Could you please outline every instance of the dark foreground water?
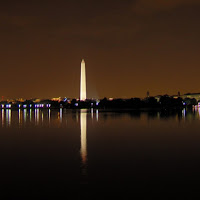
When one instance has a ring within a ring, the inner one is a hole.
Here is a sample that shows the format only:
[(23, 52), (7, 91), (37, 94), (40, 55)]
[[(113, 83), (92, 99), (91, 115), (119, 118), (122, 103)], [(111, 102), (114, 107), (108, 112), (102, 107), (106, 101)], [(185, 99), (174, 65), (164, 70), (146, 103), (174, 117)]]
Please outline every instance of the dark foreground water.
[(130, 195), (134, 196), (139, 194), (139, 196), (154, 194), (160, 194), (164, 200), (166, 195), (176, 192), (183, 194), (195, 195), (199, 192), (200, 180), (200, 109), (196, 108), (189, 110), (185, 110), (178, 112), (141, 112), (133, 111), (127, 112), (122, 112), (90, 110), (41, 110), (37, 109), (29, 110), (0, 110), (0, 191), (1, 189), (0, 197), (5, 196), (9, 198), (11, 196), (29, 199), (43, 199), (52, 197), (60, 199), (61, 197), (73, 199), (110, 199), (118, 197), (126, 198)]

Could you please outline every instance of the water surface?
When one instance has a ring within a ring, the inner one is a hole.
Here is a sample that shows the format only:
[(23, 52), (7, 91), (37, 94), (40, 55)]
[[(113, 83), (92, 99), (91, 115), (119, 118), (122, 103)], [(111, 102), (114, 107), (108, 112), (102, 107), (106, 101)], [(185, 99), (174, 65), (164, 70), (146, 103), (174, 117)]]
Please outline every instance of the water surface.
[(184, 110), (176, 112), (144, 112), (132, 111), (128, 112), (92, 110), (41, 109), (25, 109), (20, 110), (2, 109), (0, 117), (0, 155), (1, 163), (0, 167), (1, 187), (9, 196), (10, 192), (16, 196), (29, 196), (40, 197), (53, 196), (83, 195), (90, 196), (94, 194), (96, 198), (106, 191), (111, 195), (117, 194), (125, 188), (126, 192), (138, 192), (143, 193), (148, 192), (175, 191), (179, 188), (193, 192), (198, 192), (200, 174), (199, 172), (200, 164), (200, 111), (197, 107), (189, 110)]

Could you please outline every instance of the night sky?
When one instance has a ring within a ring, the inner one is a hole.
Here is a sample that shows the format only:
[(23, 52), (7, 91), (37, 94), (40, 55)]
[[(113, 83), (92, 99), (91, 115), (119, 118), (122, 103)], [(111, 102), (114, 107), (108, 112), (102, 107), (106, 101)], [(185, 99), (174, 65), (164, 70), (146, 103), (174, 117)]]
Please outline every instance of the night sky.
[(200, 0), (101, 0), (97, 1), (91, 0), (41, 0), (9, 0), (0, 2), (0, 65), (1, 73), (0, 96), (7, 98), (41, 98), (64, 97), (79, 98), (80, 64), (83, 57), (86, 63), (87, 83), (87, 98), (97, 98), (112, 97), (116, 98), (145, 97), (148, 90), (150, 95), (165, 94), (173, 95), (179, 93), (200, 92), (199, 78), (200, 74)]

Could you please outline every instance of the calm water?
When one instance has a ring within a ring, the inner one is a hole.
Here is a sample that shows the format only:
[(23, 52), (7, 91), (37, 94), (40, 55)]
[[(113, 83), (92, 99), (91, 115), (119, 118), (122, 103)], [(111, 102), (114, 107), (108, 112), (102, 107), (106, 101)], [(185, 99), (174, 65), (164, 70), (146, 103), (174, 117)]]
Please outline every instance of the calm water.
[(84, 196), (88, 197), (103, 198), (106, 190), (111, 195), (123, 194), (138, 192), (143, 193), (147, 192), (174, 191), (181, 189), (180, 191), (198, 192), (200, 176), (200, 109), (196, 108), (189, 110), (185, 110), (178, 112), (170, 112), (109, 112), (94, 110), (41, 110), (37, 109), (29, 110), (0, 110), (0, 157), (1, 161), (0, 168), (0, 175), (1, 189), (8, 195), (36, 197), (57, 196), (61, 196), (68, 197), (70, 193), (76, 197)]

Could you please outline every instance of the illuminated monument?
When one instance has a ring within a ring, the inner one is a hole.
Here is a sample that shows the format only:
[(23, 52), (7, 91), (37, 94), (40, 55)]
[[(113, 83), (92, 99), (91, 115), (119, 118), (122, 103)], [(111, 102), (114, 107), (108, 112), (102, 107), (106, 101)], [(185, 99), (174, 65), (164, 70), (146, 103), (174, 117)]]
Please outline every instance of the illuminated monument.
[(85, 63), (84, 58), (81, 63), (81, 70), (80, 85), (80, 99), (81, 101), (85, 101), (86, 99), (86, 74)]

